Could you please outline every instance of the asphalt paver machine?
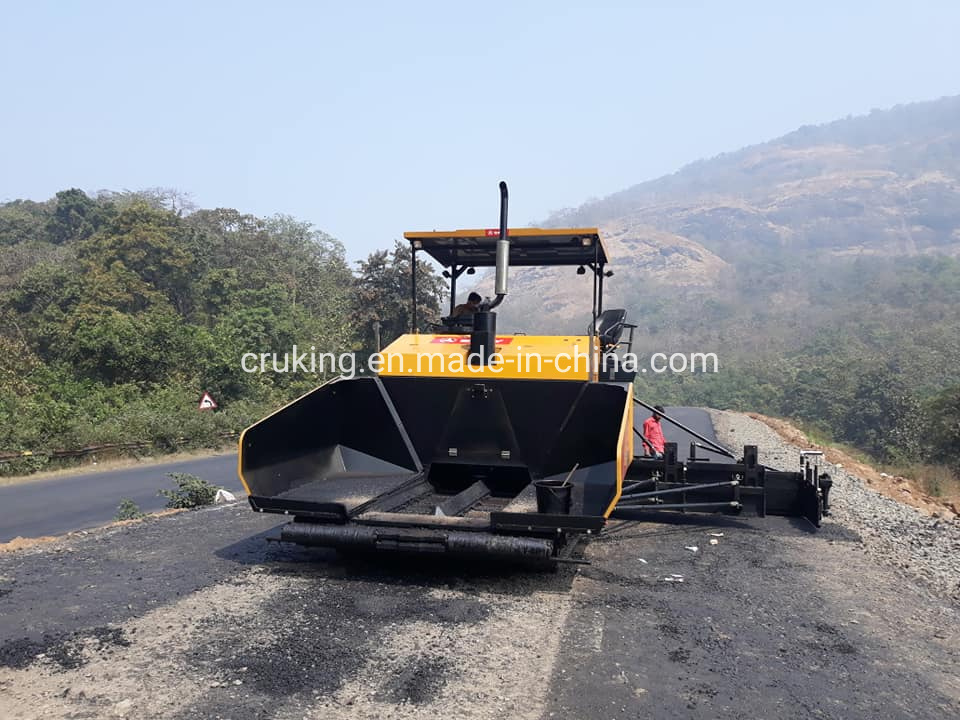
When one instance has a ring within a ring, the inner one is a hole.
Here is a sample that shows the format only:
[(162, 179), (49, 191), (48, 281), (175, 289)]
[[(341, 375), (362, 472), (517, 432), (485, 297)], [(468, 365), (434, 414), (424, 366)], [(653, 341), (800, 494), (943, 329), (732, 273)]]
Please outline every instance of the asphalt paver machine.
[[(578, 540), (602, 532), (615, 510), (773, 514), (804, 517), (817, 526), (827, 506), (828, 481), (810, 460), (797, 472), (778, 471), (758, 463), (757, 448), (748, 446), (736, 455), (709, 438), (686, 427), (698, 440), (682, 456), (677, 443), (668, 443), (662, 458), (635, 455), (635, 406), (651, 407), (633, 395), (635, 370), (620, 360), (631, 351), (633, 329), (622, 309), (603, 309), (603, 286), (610, 260), (596, 228), (544, 229), (507, 227), (507, 186), (502, 182), (499, 229), (406, 233), (414, 269), (422, 252), (444, 267), (450, 282), (450, 314), (434, 332), (404, 334), (382, 350), (378, 373), (331, 380), (244, 430), (239, 440), (239, 473), (253, 510), (292, 516), (281, 532), (281, 541), (343, 549), (504, 557), (540, 563), (569, 562)], [(588, 275), (593, 288), (588, 330), (581, 336), (498, 335), (495, 310), (507, 296), (509, 267), (567, 266), (573, 275)], [(453, 316), (457, 278), (477, 268), (495, 268), (495, 294), (468, 315)], [(410, 313), (412, 329), (417, 327), (415, 271)], [(696, 456), (698, 445), (723, 456), (719, 461)]]

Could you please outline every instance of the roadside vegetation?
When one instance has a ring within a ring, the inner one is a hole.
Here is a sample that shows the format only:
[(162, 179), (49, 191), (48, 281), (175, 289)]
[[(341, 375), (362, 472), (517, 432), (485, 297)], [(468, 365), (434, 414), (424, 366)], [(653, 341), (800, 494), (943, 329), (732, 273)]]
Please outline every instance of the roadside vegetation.
[(176, 485), (176, 489), (162, 489), (157, 493), (167, 499), (166, 508), (171, 509), (189, 509), (214, 504), (219, 488), (197, 476), (186, 473), (167, 473)]
[(147, 516), (134, 501), (128, 498), (122, 498), (118, 506), (114, 519), (118, 521), (138, 520)]
[[(883, 471), (918, 481), (930, 495), (960, 497), (960, 383), (934, 387), (923, 382), (929, 377), (913, 363), (899, 365), (889, 357), (882, 357), (879, 350), (854, 357), (855, 337), (852, 331), (850, 341), (827, 353), (798, 351), (787, 357), (773, 357), (770, 351), (747, 357), (731, 346), (718, 375), (640, 375), (637, 394), (670, 405), (699, 405), (747, 412), (752, 411), (795, 421), (814, 443), (838, 447)], [(896, 340), (887, 339), (891, 346), (907, 340), (902, 336)]]
[[(0, 455), (11, 459), (0, 464), (0, 474), (21, 474), (54, 467), (47, 452), (141, 442), (137, 455), (225, 446), (235, 434), (270, 410), (322, 382), (329, 373), (244, 373), (240, 363), (243, 353), (288, 353), (293, 345), (316, 348), (317, 354), (373, 350), (372, 320), (380, 320), (385, 340), (399, 334), (409, 323), (410, 257), (403, 244), (373, 254), (352, 271), (339, 241), (289, 216), (258, 218), (230, 209), (198, 210), (177, 192), (164, 190), (91, 196), (72, 188), (45, 202), (16, 201), (0, 205)], [(422, 330), (439, 315), (440, 276), (425, 263), (417, 267)], [(197, 403), (205, 390), (218, 401), (217, 411), (198, 412)]]
[[(241, 429), (324, 380), (332, 373), (246, 373), (240, 365), (243, 353), (288, 353), (294, 344), (323, 353), (374, 351), (372, 325), (378, 320), (384, 343), (409, 328), (410, 254), (401, 241), (350, 267), (340, 241), (287, 215), (259, 218), (230, 209), (199, 209), (174, 190), (89, 195), (72, 188), (45, 202), (19, 200), (0, 205), (0, 459), (0, 476), (56, 468), (48, 452), (138, 443), (133, 455), (224, 447)], [(960, 468), (960, 335), (960, 261), (944, 257), (866, 258), (840, 263), (809, 252), (734, 250), (736, 273), (717, 289), (684, 291), (651, 283), (612, 282), (609, 306), (622, 303), (638, 326), (635, 350), (716, 351), (722, 362), (717, 375), (640, 375), (636, 386), (641, 397), (664, 404), (704, 405), (795, 419), (830, 441), (850, 444), (880, 463), (921, 475), (933, 493), (951, 484)], [(444, 281), (427, 263), (418, 265), (419, 324), (426, 331), (441, 313)], [(199, 411), (196, 404), (205, 390), (219, 402), (216, 411)], [(515, 300), (507, 312), (538, 313)]]

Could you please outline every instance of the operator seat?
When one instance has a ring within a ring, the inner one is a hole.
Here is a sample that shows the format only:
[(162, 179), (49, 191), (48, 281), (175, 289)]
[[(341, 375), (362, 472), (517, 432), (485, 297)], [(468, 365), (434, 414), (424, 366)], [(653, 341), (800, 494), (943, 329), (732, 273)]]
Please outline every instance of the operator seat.
[(614, 350), (619, 343), (626, 326), (626, 309), (609, 309), (604, 311), (597, 317), (594, 330), (599, 340), (601, 351), (605, 353)]

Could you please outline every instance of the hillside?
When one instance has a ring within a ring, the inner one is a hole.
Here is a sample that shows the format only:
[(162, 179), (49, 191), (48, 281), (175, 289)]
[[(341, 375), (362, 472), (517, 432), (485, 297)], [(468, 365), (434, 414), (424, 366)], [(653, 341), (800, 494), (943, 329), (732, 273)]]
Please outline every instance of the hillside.
[[(606, 307), (624, 306), (636, 324), (639, 352), (718, 352), (722, 368), (716, 377), (641, 377), (641, 391), (666, 402), (704, 404), (783, 414), (811, 422), (882, 457), (896, 457), (907, 439), (920, 446), (923, 408), (960, 381), (955, 359), (960, 349), (960, 153), (960, 96), (894, 108), (815, 127), (805, 127), (780, 138), (686, 166), (676, 173), (551, 216), (545, 224), (556, 226), (600, 226), (612, 259)], [(568, 273), (518, 270), (503, 313), (502, 326), (529, 331), (581, 331), (589, 319), (589, 280)], [(883, 402), (866, 401), (882, 387)]]
[[(960, 100), (959, 96), (932, 102), (909, 105), (815, 127), (805, 127), (780, 138), (686, 166), (673, 175), (642, 183), (600, 200), (553, 214), (545, 224), (553, 226), (601, 226), (620, 276), (613, 289), (650, 281), (688, 288), (699, 285), (713, 287), (731, 264), (748, 269), (777, 264), (802, 262), (831, 263), (837, 258), (960, 256)], [(548, 295), (548, 302), (563, 306), (564, 284), (558, 284)], [(773, 301), (793, 302), (790, 295)]]
[(641, 184), (579, 208), (558, 213), (549, 220), (551, 224), (602, 225), (625, 220), (680, 235), (727, 259), (745, 257), (761, 248), (776, 251), (813, 251), (830, 255), (913, 255), (933, 252), (956, 255), (960, 252), (960, 96), (903, 106), (821, 126), (803, 128), (775, 140), (689, 165), (672, 175)]
[[(776, 305), (795, 304), (798, 295), (786, 289), (790, 266), (834, 267), (837, 260), (915, 257), (925, 255), (960, 257), (960, 96), (910, 105), (814, 127), (804, 127), (781, 138), (686, 166), (673, 175), (642, 183), (600, 200), (553, 214), (545, 224), (553, 226), (601, 226), (618, 274), (610, 289), (622, 297), (632, 297), (629, 287), (652, 283), (689, 289), (699, 287), (715, 289), (735, 265), (741, 280), (755, 282), (758, 270), (767, 286), (777, 280), (784, 288), (767, 296)], [(568, 298), (570, 283), (560, 282), (561, 275), (519, 271), (516, 295), (547, 299), (547, 321), (560, 324), (571, 304)]]

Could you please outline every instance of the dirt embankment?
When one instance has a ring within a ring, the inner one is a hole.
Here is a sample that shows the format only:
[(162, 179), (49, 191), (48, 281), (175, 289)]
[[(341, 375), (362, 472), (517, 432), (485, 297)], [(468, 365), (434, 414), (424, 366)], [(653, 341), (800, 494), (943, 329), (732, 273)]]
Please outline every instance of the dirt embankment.
[(752, 412), (745, 415), (762, 422), (772, 429), (786, 442), (797, 447), (822, 451), (827, 461), (835, 465), (843, 467), (847, 472), (858, 477), (874, 490), (886, 496), (916, 508), (930, 515), (952, 519), (960, 515), (960, 498), (950, 496), (936, 497), (927, 493), (917, 481), (902, 476), (888, 474), (858, 460), (843, 450), (818, 444), (811, 441), (804, 432), (787, 421)]

